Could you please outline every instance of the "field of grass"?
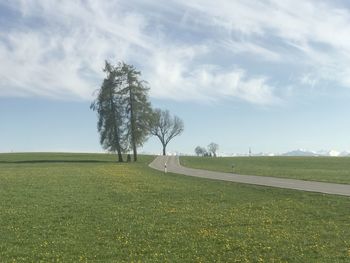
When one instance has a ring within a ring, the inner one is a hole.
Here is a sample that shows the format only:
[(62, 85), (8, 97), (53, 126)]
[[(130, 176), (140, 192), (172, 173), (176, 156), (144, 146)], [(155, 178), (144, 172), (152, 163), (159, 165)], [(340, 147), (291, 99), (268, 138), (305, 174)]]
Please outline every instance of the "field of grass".
[(208, 180), (158, 172), (146, 167), (153, 157), (142, 156), (139, 163), (121, 164), (114, 163), (115, 157), (111, 155), (69, 154), (0, 154), (0, 262), (350, 262), (350, 198)]
[[(215, 171), (228, 172), (234, 172), (239, 174), (269, 176), (285, 178), (291, 178), (304, 180), (330, 182), (348, 184), (350, 184), (350, 158), (341, 157), (221, 157), (217, 158), (197, 157), (181, 157), (180, 160), (181, 164), (188, 167)], [(232, 165), (234, 165), (234, 170), (232, 169)]]

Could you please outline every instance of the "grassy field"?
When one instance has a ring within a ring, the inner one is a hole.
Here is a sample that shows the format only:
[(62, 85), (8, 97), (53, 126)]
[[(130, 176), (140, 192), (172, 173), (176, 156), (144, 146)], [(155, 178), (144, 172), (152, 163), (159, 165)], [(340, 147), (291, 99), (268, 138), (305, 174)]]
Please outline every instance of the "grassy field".
[(113, 155), (69, 154), (0, 154), (0, 262), (350, 262), (350, 198), (214, 181), (158, 172), (146, 167), (153, 157), (142, 156), (139, 163), (125, 164), (115, 164)]
[(350, 158), (341, 157), (224, 157), (216, 158), (194, 157), (181, 157), (180, 160), (181, 164), (188, 167), (215, 171), (232, 172), (232, 164), (234, 164), (234, 172), (239, 174), (268, 176), (316, 181), (332, 182), (339, 183), (350, 184)]

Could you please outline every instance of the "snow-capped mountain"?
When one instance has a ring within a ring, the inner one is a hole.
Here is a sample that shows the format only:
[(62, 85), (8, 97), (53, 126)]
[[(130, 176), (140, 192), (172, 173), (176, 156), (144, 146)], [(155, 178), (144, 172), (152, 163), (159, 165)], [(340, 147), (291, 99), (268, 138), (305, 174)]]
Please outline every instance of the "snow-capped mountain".
[[(257, 152), (258, 153), (252, 152), (251, 155), (252, 157), (267, 156), (294, 156), (298, 157), (298, 156), (302, 157), (303, 156), (307, 157), (308, 156), (315, 157), (319, 156), (332, 157), (350, 157), (350, 150), (344, 151), (330, 150), (326, 150), (314, 151), (303, 149), (296, 149), (298, 150), (293, 150), (285, 153)], [(250, 153), (222, 153), (218, 153), (219, 158), (220, 157), (248, 157)]]
[(255, 157), (262, 156), (274, 156), (277, 154), (273, 153), (269, 153), (262, 152), (258, 153), (252, 153), (251, 156), (257, 156)]
[(341, 153), (339, 151), (333, 150), (320, 150), (322, 151), (318, 151), (317, 154), (320, 156), (328, 156), (335, 157), (340, 156)]
[(292, 151), (282, 154), (282, 156), (320, 156), (337, 157), (341, 157), (350, 156), (350, 152), (348, 151), (338, 152), (340, 151), (334, 150), (328, 150), (314, 151), (310, 151), (302, 149), (300, 149)]
[(312, 151), (308, 151), (303, 149), (297, 149), (299, 150), (295, 150), (282, 154), (282, 156), (319, 156), (318, 154)]
[(339, 156), (343, 157), (350, 156), (350, 151), (344, 151), (340, 152)]

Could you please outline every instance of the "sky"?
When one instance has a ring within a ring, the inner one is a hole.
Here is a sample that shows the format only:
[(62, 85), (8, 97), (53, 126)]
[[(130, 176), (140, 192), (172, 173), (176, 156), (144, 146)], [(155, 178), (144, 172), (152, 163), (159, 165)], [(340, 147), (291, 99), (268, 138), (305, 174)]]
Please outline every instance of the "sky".
[[(171, 141), (168, 147), (168, 152), (193, 153), (196, 146), (206, 146), (212, 142), (217, 142), (221, 153), (247, 153), (250, 147), (253, 153), (264, 152), (281, 153), (297, 149), (319, 150), (334, 149), (341, 151), (350, 149), (350, 30), (350, 5), (348, 1), (334, 0), (315, 1), (311, 0), (215, 0), (80, 0), (0, 0), (0, 152), (54, 151), (77, 152), (102, 152), (96, 126), (98, 117), (89, 107), (104, 77), (102, 69), (106, 59), (114, 63), (122, 61), (133, 65), (142, 72), (142, 78), (148, 82), (150, 87), (149, 95), (153, 106), (166, 109), (184, 120), (185, 132)], [(161, 146), (157, 138), (150, 138), (139, 151), (150, 153), (161, 153)]]

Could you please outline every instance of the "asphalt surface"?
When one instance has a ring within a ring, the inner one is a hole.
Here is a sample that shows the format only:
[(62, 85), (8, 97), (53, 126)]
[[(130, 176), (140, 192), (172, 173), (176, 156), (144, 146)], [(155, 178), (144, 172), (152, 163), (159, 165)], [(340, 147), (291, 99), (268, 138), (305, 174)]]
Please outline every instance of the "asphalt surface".
[(154, 169), (164, 171), (166, 166), (167, 172), (191, 176), (211, 179), (234, 182), (257, 185), (290, 189), (336, 195), (350, 196), (350, 185), (342, 184), (320, 182), (299, 180), (293, 179), (288, 179), (273, 177), (257, 176), (218, 172), (196, 169), (184, 167), (180, 165), (179, 158), (178, 156), (158, 156), (149, 166)]

